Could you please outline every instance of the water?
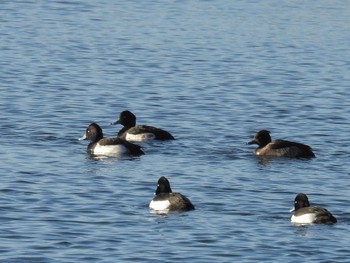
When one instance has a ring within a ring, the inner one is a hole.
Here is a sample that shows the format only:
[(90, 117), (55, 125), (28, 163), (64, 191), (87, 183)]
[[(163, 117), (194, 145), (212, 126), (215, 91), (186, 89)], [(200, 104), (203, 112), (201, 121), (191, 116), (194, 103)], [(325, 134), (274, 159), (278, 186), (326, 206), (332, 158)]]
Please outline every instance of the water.
[[(2, 262), (235, 262), (284, 261), (345, 262), (350, 256), (349, 242), (350, 214), (348, 207), (350, 171), (348, 165), (350, 151), (347, 144), (350, 119), (349, 60), (350, 3), (346, 1), (222, 1), (1, 1), (0, 6), (1, 63), (0, 80), (0, 135), (2, 139), (0, 190), (0, 258)], [(177, 141), (143, 143), (145, 155), (137, 158), (110, 158), (99, 160), (91, 158), (86, 154), (86, 143), (77, 140), (90, 122), (95, 121), (103, 127), (106, 136), (113, 136), (121, 126), (109, 126), (125, 108), (137, 114), (139, 123), (163, 127), (176, 137)], [(312, 146), (318, 158), (310, 160), (276, 159), (259, 159), (252, 155), (253, 147), (245, 145), (259, 129), (269, 129), (273, 137), (303, 142)], [(148, 204), (153, 196), (158, 178), (163, 175), (168, 177), (173, 189), (187, 195), (196, 206), (196, 211), (159, 216), (149, 212)], [(289, 220), (294, 197), (299, 191), (308, 194), (312, 204), (326, 206), (339, 220), (335, 226), (293, 227)]]

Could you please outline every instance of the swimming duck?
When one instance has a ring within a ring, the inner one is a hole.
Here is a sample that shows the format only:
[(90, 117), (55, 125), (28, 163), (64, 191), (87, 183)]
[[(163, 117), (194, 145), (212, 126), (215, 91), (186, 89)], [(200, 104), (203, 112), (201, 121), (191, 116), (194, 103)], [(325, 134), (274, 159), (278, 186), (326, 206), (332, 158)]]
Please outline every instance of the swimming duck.
[(272, 141), (269, 130), (262, 130), (257, 132), (254, 137), (252, 141), (251, 141), (246, 144), (257, 144), (258, 148), (255, 150), (255, 154), (259, 156), (266, 156), (285, 157), (308, 158), (315, 157), (315, 155), (312, 151), (311, 147), (307, 145), (301, 143), (293, 142), (285, 140), (278, 140)]
[(166, 177), (163, 176), (159, 178), (157, 187), (156, 191), (156, 195), (150, 203), (149, 206), (152, 210), (160, 212), (179, 211), (187, 211), (195, 209), (193, 204), (190, 201), (190, 200), (181, 194), (172, 192), (169, 181)]
[(111, 123), (112, 125), (119, 124), (124, 126), (118, 133), (118, 137), (128, 141), (134, 141), (141, 142), (151, 140), (174, 140), (175, 138), (168, 132), (164, 130), (152, 126), (142, 125), (136, 125), (136, 116), (130, 111), (126, 110), (121, 112), (117, 121)]
[(131, 143), (124, 140), (120, 138), (104, 138), (102, 129), (99, 125), (95, 123), (91, 123), (86, 129), (85, 134), (78, 140), (91, 140), (87, 148), (88, 152), (95, 155), (119, 155), (124, 154), (139, 155), (144, 154), (140, 146)]
[(310, 224), (332, 224), (337, 222), (337, 220), (329, 211), (324, 208), (320, 207), (311, 207), (308, 198), (305, 194), (301, 193), (300, 193), (295, 197), (294, 206), (294, 210), (291, 210), (294, 212), (291, 218), (291, 222), (295, 224), (301, 224), (299, 225)]

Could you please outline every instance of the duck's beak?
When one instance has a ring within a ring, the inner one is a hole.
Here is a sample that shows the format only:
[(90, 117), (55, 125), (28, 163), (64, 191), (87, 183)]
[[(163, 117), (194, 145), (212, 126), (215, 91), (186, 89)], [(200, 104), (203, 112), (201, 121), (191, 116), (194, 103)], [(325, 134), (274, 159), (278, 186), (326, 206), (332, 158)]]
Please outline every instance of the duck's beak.
[(86, 134), (85, 134), (77, 140), (81, 141), (82, 140), (86, 140), (87, 138)]
[(291, 212), (291, 213), (295, 211), (295, 209), (293, 208), (290, 210), (288, 211)]
[(111, 122), (110, 125), (113, 125), (120, 124), (120, 120), (116, 120), (118, 121)]
[(256, 144), (255, 140), (253, 140), (248, 142), (247, 141), (246, 145)]

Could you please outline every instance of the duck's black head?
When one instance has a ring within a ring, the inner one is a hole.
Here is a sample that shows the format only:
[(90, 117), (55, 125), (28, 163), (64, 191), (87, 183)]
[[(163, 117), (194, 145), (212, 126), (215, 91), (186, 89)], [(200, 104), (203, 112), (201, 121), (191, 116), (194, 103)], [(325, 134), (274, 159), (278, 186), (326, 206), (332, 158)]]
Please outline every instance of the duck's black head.
[(82, 140), (87, 140), (87, 139), (91, 141), (92, 142), (96, 142), (103, 138), (103, 133), (102, 129), (99, 125), (95, 123), (91, 123), (86, 129), (85, 135), (81, 138), (79, 139)]
[(268, 130), (262, 130), (258, 132), (254, 135), (254, 136), (252, 141), (251, 141), (246, 144), (252, 145), (250, 144), (256, 144), (260, 146), (258, 147), (263, 147), (269, 143), (271, 142), (271, 138), (270, 133)]
[(170, 193), (172, 192), (169, 181), (168, 180), (166, 177), (163, 176), (159, 178), (157, 187), (156, 191), (156, 195), (164, 193)]
[(299, 193), (295, 198), (294, 203), (294, 207), (295, 211), (301, 208), (305, 207), (309, 207), (310, 205), (308, 198), (305, 194), (301, 193)]
[(120, 124), (126, 127), (134, 127), (136, 124), (136, 116), (131, 112), (127, 110), (126, 111), (122, 111), (119, 116), (119, 119), (111, 124)]

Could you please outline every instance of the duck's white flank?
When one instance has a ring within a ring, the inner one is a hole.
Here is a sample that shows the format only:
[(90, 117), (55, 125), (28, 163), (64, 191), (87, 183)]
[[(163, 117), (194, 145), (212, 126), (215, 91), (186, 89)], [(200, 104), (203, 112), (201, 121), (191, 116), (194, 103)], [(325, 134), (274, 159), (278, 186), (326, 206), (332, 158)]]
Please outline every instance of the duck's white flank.
[(150, 208), (154, 210), (160, 211), (169, 209), (170, 203), (168, 200), (158, 201), (156, 201), (152, 200), (149, 205)]
[(116, 155), (128, 153), (128, 149), (123, 145), (121, 144), (115, 145), (111, 145), (101, 146), (98, 142), (93, 151), (93, 154), (100, 155)]
[(155, 136), (153, 133), (149, 133), (133, 134), (127, 133), (125, 139), (128, 141), (138, 142), (142, 142), (150, 140), (152, 140), (156, 137)]
[(312, 224), (316, 219), (316, 215), (313, 213), (309, 213), (307, 214), (306, 214), (298, 216), (292, 215), (291, 220), (292, 223), (299, 224)]

